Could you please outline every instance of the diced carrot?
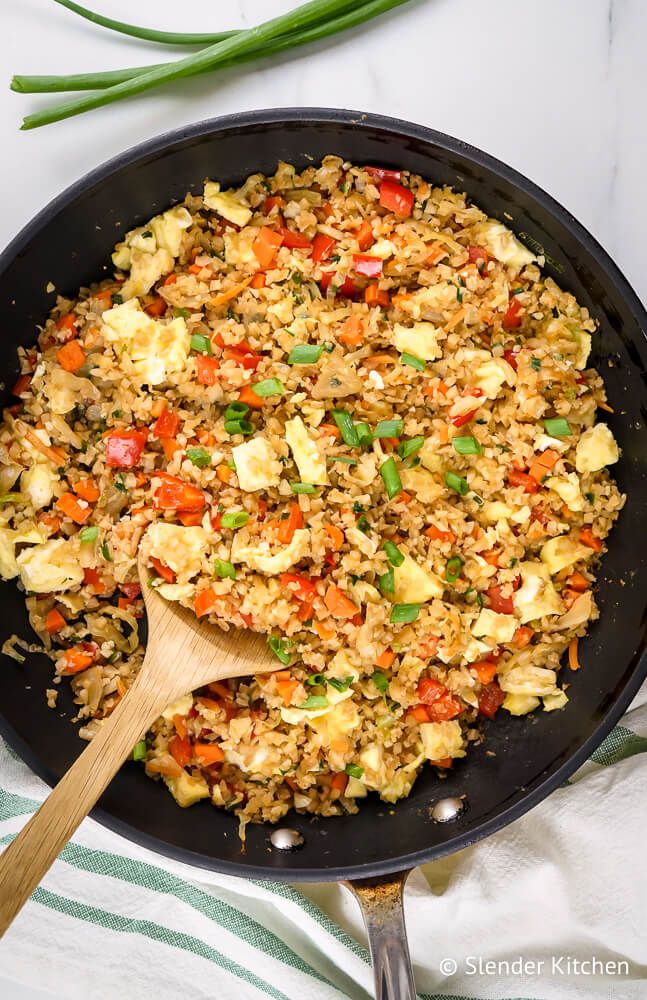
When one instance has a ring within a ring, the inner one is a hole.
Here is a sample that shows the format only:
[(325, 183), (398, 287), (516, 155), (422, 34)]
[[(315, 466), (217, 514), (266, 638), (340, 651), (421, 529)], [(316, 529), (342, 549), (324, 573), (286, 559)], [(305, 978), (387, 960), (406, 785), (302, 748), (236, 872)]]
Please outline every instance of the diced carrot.
[(380, 668), (384, 668), (388, 669), (393, 663), (395, 659), (395, 653), (390, 649), (386, 649), (375, 659), (375, 665)]
[(183, 526), (201, 526), (203, 519), (203, 511), (184, 511), (182, 512), (178, 512), (178, 519)]
[(220, 746), (214, 743), (195, 743), (193, 748), (195, 756), (199, 763), (204, 766), (208, 766), (220, 763), (224, 760), (225, 755)]
[(236, 297), (251, 283), (253, 276), (250, 276), (243, 281), (216, 295), (211, 298), (209, 303), (213, 308), (224, 304)]
[(446, 247), (440, 241), (436, 241), (428, 246), (429, 253), (425, 260), (425, 264), (432, 266), (439, 262), (448, 252)]
[(388, 291), (379, 289), (378, 284), (370, 284), (366, 287), (364, 296), (365, 302), (370, 307), (379, 306), (386, 309), (390, 304), (390, 300)]
[(336, 772), (331, 779), (331, 788), (337, 791), (341, 794), (343, 794), (348, 783), (348, 775), (343, 772)]
[(175, 283), (178, 277), (177, 273), (173, 272), (166, 277), (163, 283), (164, 286), (168, 286)]
[(552, 449), (547, 449), (535, 457), (529, 471), (530, 476), (540, 482), (555, 465), (560, 457), (559, 453)]
[(120, 699), (124, 697), (127, 692), (128, 688), (127, 686), (121, 677), (117, 677), (116, 680), (117, 692)]
[(321, 423), (318, 428), (319, 434), (322, 436), (327, 436), (331, 437), (335, 440), (340, 440), (341, 436), (339, 429), (336, 425), (332, 425), (327, 423)]
[(576, 591), (581, 593), (589, 589), (590, 585), (589, 581), (578, 571), (574, 571), (566, 580), (567, 586)]
[(524, 492), (530, 494), (536, 493), (539, 488), (539, 481), (548, 471), (542, 467), (538, 467), (539, 470), (538, 477), (532, 475), (513, 468), (508, 474), (507, 479), (509, 485), (513, 487), (523, 487)]
[(449, 440), (449, 428), (447, 424), (442, 423), (439, 429), (439, 444), (443, 445), (447, 444)]
[(56, 323), (56, 329), (60, 331), (65, 331), (68, 335), (68, 339), (69, 339), (76, 334), (76, 317), (74, 313), (67, 313), (59, 318)]
[(239, 394), (239, 401), (244, 403), (254, 409), (261, 409), (265, 403), (265, 399), (256, 394), (250, 385), (246, 385), (241, 390)]
[(197, 275), (203, 270), (203, 266), (193, 263), (187, 269), (189, 274)]
[(441, 379), (438, 384), (437, 390), (441, 395), (445, 395), (448, 393), (450, 386), (448, 385)]
[(144, 307), (144, 311), (151, 317), (159, 317), (163, 316), (167, 308), (167, 304), (165, 300), (159, 296)]
[(54, 635), (66, 626), (66, 621), (57, 609), (51, 609), (46, 616), (46, 629), (50, 635)]
[(61, 528), (61, 519), (51, 512), (43, 512), (38, 517), (38, 523), (45, 526), (50, 534), (54, 534)]
[(407, 709), (406, 715), (411, 717), (420, 724), (430, 722), (430, 716), (426, 706), (422, 704), (417, 704), (419, 705), (412, 706)]
[(66, 516), (70, 518), (76, 523), (80, 525), (84, 524), (92, 514), (92, 508), (88, 505), (82, 506), (72, 492), (66, 492), (56, 501), (56, 505)]
[(603, 544), (601, 539), (593, 534), (591, 527), (581, 528), (579, 535), (579, 541), (596, 552), (600, 552), (603, 548)]
[(253, 277), (249, 286), (253, 289), (259, 289), (265, 287), (266, 283), (266, 277), (264, 272), (258, 271)]
[(176, 583), (176, 575), (174, 571), (157, 558), (151, 557), (150, 561), (158, 575), (162, 577), (167, 582), (172, 583)]
[(333, 616), (337, 618), (352, 618), (359, 613), (359, 609), (344, 593), (340, 588), (333, 584), (330, 584), (324, 598), (324, 603)]
[(216, 473), (217, 477), (222, 483), (226, 484), (230, 482), (233, 472), (226, 464), (222, 463), (216, 467)]
[(435, 760), (431, 760), (430, 763), (433, 766), (445, 769), (452, 767), (453, 762), (453, 758), (449, 757), (439, 759)]
[(262, 227), (252, 245), (252, 249), (258, 261), (261, 268), (265, 270), (271, 266), (275, 258), (277, 252), (283, 242), (283, 238), (281, 234), (267, 227)]
[(324, 524), (324, 528), (331, 541), (332, 546), (335, 551), (339, 551), (343, 546), (345, 539), (344, 532), (338, 526), (328, 523)]
[(182, 740), (186, 740), (187, 734), (186, 717), (177, 714), (173, 716), (173, 723), (177, 734)]
[(280, 696), (285, 705), (289, 705), (292, 699), (294, 692), (300, 683), (292, 678), (277, 680), (276, 685)]
[(364, 338), (364, 333), (363, 324), (361, 318), (358, 314), (354, 313), (346, 319), (342, 327), (342, 332), (338, 335), (337, 339), (341, 342), (349, 346), (356, 346), (362, 343)]
[(403, 490), (394, 498), (394, 502), (400, 503), (407, 504), (412, 500), (412, 495), (407, 492)]
[(160, 760), (152, 760), (146, 761), (146, 773), (160, 774), (166, 777), (180, 777), (184, 771), (170, 755)]
[(303, 517), (298, 503), (293, 502), (290, 506), (290, 513), (288, 518), (281, 521), (278, 530), (278, 538), (281, 543), (287, 545), (292, 541), (294, 534), (297, 529), (303, 528)]
[(193, 749), (190, 742), (177, 735), (169, 739), (168, 747), (169, 751), (176, 762), (182, 769), (189, 764), (193, 757)]
[(78, 481), (73, 487), (75, 493), (84, 500), (91, 503), (96, 502), (100, 496), (100, 491), (95, 482), (91, 479), (84, 479)]
[(571, 640), (568, 649), (568, 658), (569, 668), (574, 671), (581, 669), (581, 664), (579, 660), (579, 653), (578, 649), (579, 641), (577, 637), (576, 637)]
[(217, 596), (212, 588), (207, 588), (199, 593), (195, 600), (194, 608), (196, 616), (199, 617), (209, 613), (214, 607), (217, 601)]
[(92, 649), (89, 644), (80, 644), (65, 651), (63, 657), (59, 660), (59, 664), (63, 664), (62, 674), (67, 676), (78, 673), (86, 669), (94, 663), (96, 658), (96, 649)]
[(499, 559), (501, 555), (501, 548), (494, 548), (486, 552), (480, 553), (481, 556), (490, 566), (497, 567), (499, 566)]
[(171, 461), (176, 451), (182, 449), (182, 445), (173, 438), (167, 437), (159, 438), (167, 462)]
[(364, 220), (358, 230), (357, 229), (356, 237), (360, 251), (366, 251), (371, 247), (374, 241), (372, 229), (370, 222), (368, 220)]
[(456, 541), (456, 535), (450, 530), (446, 531), (439, 529), (436, 525), (431, 525), (422, 532), (432, 540), (436, 540), (452, 544)]
[(321, 621), (314, 621), (314, 628), (321, 640), (326, 641), (333, 639), (336, 634), (335, 628)]
[(512, 643), (515, 647), (520, 649), (526, 647), (531, 641), (534, 633), (532, 629), (527, 626), (519, 626), (513, 636)]
[(57, 359), (62, 368), (67, 371), (72, 373), (77, 371), (84, 365), (86, 358), (85, 352), (82, 349), (78, 340), (72, 340), (59, 349), (57, 353)]
[(205, 709), (216, 711), (221, 711), (223, 708), (222, 702), (202, 695), (196, 698), (196, 704)]
[(477, 679), (483, 684), (489, 684), (493, 679), (497, 671), (497, 664), (489, 660), (482, 660), (469, 664), (469, 670), (476, 675)]

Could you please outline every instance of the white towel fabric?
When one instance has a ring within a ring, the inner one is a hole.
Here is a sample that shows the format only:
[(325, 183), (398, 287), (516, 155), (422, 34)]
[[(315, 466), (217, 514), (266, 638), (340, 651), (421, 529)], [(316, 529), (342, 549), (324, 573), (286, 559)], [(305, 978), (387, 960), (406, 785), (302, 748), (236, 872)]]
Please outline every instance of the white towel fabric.
[[(647, 866), (644, 857), (647, 791), (647, 686), (619, 725), (573, 779), (530, 813), (485, 842), (413, 872), (406, 893), (407, 924), (419, 995), (426, 1000), (537, 998), (541, 1000), (638, 1000), (646, 995)], [(344, 888), (329, 884), (295, 888), (278, 884), (250, 882), (189, 868), (143, 850), (87, 819), (0, 944), (0, 972), (18, 998), (21, 988), (36, 988), (66, 1000), (173, 1000), (189, 994), (195, 1000), (256, 1000), (264, 995), (280, 1000), (356, 1000), (372, 995), (372, 977), (359, 909)], [(46, 794), (48, 788), (0, 743), (0, 837), (6, 845)]]

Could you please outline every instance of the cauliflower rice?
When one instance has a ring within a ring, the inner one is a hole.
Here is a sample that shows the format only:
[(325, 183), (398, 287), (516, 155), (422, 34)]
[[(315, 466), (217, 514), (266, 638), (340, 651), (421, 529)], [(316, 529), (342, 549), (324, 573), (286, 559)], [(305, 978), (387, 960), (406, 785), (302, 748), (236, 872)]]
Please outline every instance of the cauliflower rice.
[[(573, 296), (561, 290), (511, 232), (450, 188), (436, 188), (414, 174), (354, 166), (332, 156), (300, 173), (282, 162), (273, 178), (254, 174), (237, 190), (222, 192), (217, 182), (127, 234), (113, 254), (116, 276), (59, 301), (33, 349), (19, 351), (22, 373), (0, 431), (0, 574), (25, 589), (31, 624), (54, 663), (56, 685), (69, 678), (87, 739), (122, 699), (143, 661), (138, 624), (144, 613), (135, 566), (138, 545), (149, 528), (151, 585), (222, 627), (263, 631), (283, 668), (274, 674), (210, 685), (171, 704), (133, 752), (150, 776), (164, 781), (181, 807), (206, 799), (248, 821), (277, 821), (291, 808), (324, 816), (353, 811), (370, 790), (389, 803), (407, 795), (427, 762), (439, 776), (481, 736), (483, 719), (563, 708), (569, 697), (559, 662), (567, 649), (571, 669), (578, 668), (577, 639), (597, 613), (593, 592), (595, 561), (624, 501), (605, 469), (619, 458), (617, 445), (597, 409), (608, 410), (602, 378), (587, 362), (597, 323)], [(19, 658), (15, 636), (4, 649)], [(54, 708), (57, 688), (46, 689)]]

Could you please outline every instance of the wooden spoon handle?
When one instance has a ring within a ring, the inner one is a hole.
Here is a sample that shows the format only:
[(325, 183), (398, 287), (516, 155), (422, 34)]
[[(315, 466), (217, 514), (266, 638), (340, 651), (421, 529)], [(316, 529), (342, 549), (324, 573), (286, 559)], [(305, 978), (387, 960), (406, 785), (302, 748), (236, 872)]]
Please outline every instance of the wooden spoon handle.
[(0, 937), (4, 933), (82, 821), (91, 810), (119, 768), (148, 727), (167, 704), (165, 692), (159, 690), (143, 668), (125, 697), (102, 725), (94, 737), (37, 811), (0, 857)]

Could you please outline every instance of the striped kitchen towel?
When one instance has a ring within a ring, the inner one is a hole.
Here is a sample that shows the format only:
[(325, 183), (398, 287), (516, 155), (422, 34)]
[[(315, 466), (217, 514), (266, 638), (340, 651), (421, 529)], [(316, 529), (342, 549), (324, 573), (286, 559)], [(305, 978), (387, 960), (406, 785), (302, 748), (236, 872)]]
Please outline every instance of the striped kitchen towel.
[[(155, 855), (86, 820), (0, 945), (0, 988), (4, 1000), (19, 1000), (27, 987), (66, 1000), (174, 1000), (189, 993), (194, 1000), (254, 1000), (266, 996), (281, 1000), (363, 1000), (372, 995), (372, 978), (360, 913), (348, 892), (330, 883), (298, 888), (271, 882), (252, 882), (198, 870)], [(417, 870), (409, 880), (406, 896), (407, 921), (419, 995), (430, 1000), (537, 998), (541, 1000), (588, 1000), (598, 997), (632, 1000), (645, 997), (647, 868), (643, 848), (647, 794), (647, 691), (645, 687), (628, 713), (586, 765), (567, 784), (529, 814), (485, 842)], [(5, 745), (0, 744), (0, 837), (6, 845), (44, 797), (48, 789)]]

